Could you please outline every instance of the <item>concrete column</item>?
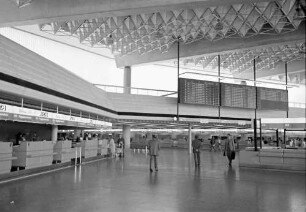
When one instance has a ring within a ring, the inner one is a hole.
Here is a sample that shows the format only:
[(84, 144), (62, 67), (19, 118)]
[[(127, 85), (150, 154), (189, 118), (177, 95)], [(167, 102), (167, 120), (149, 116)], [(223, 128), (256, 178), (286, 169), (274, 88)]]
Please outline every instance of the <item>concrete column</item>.
[(52, 141), (57, 141), (58, 137), (57, 138), (58, 130), (58, 126), (56, 125), (52, 125), (52, 129), (51, 138)]
[(192, 151), (192, 128), (191, 124), (189, 124), (188, 129), (188, 153), (190, 153), (191, 155)]
[(124, 83), (123, 81), (124, 85), (123, 85), (124, 87), (124, 93), (127, 94), (131, 94), (131, 67), (129, 66), (125, 66), (124, 69)]
[(130, 137), (131, 133), (130, 130), (131, 132), (131, 127), (128, 125), (123, 125), (123, 136), (125, 143), (125, 147), (126, 149), (130, 149)]

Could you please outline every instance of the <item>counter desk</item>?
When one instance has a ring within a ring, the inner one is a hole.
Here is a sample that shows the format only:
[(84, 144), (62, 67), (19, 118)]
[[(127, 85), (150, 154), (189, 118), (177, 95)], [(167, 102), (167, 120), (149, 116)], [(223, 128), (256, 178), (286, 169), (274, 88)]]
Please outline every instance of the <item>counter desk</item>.
[(75, 149), (72, 148), (72, 141), (70, 140), (60, 140), (62, 141), (57, 141), (54, 145), (54, 152), (55, 154), (53, 160), (56, 162), (60, 162), (62, 163), (71, 161), (72, 158), (75, 158)]
[(12, 161), (14, 159), (16, 159), (16, 157), (13, 157), (13, 143), (9, 142), (0, 142), (0, 174), (7, 173), (11, 171)]
[(283, 149), (275, 147), (266, 148), (260, 149), (258, 151), (254, 151), (254, 148), (247, 148), (239, 152), (239, 167), (250, 167), (267, 168), (283, 170), (306, 171), (306, 163), (305, 165), (306, 157), (306, 149)]
[(82, 142), (81, 140), (82, 153), (82, 157), (85, 158), (96, 157), (98, 154), (98, 140), (83, 140)]
[(13, 156), (17, 158), (18, 159), (13, 160), (12, 165), (13, 167), (17, 167), (26, 169), (29, 168), (33, 168), (47, 166), (52, 164), (54, 154), (53, 150), (54, 142), (52, 141), (37, 141), (33, 142), (25, 141), (20, 144), (21, 145), (15, 146), (13, 148)]

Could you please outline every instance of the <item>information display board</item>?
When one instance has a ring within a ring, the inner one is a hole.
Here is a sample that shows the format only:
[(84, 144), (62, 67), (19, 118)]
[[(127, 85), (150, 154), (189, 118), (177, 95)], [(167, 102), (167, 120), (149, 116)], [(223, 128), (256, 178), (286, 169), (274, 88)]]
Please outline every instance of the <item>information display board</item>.
[(179, 81), (179, 103), (196, 104), (209, 105), (214, 106), (218, 106), (220, 105), (219, 96), (219, 86), (218, 82), (214, 82), (198, 80), (182, 78), (180, 78)]
[(255, 109), (256, 107), (256, 91), (255, 87), (251, 86), (241, 85), (235, 84), (221, 83), (221, 106), (233, 107), (244, 108)]
[[(258, 87), (256, 88), (252, 86), (234, 84), (213, 82), (209, 81), (197, 80), (193, 79), (179, 78), (179, 103), (193, 104), (197, 104), (215, 106), (220, 106), (239, 108), (255, 109), (256, 108), (260, 110), (277, 110), (288, 111), (288, 91), (279, 89), (268, 88)], [(221, 103), (220, 100), (220, 93), (221, 91)]]
[(275, 89), (269, 88), (257, 87), (257, 109), (264, 110), (278, 110), (287, 111), (288, 109), (288, 91), (286, 90)]

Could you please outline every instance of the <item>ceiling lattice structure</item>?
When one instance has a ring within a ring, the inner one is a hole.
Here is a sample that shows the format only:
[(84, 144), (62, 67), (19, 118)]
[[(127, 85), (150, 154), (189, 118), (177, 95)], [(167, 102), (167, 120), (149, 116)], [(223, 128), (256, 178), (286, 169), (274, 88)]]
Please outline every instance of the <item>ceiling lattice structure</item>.
[[(256, 71), (261, 71), (275, 68), (276, 65), (281, 62), (291, 62), (297, 60), (304, 60), (306, 50), (305, 46), (305, 42), (302, 43), (300, 43), (289, 45), (281, 45), (270, 47), (265, 47), (254, 49), (245, 50), (237, 52), (233, 52), (220, 55), (220, 65), (222, 69), (227, 69), (233, 73), (238, 72), (249, 71), (253, 70), (253, 62), (255, 57)], [(215, 69), (218, 65), (218, 55), (212, 55), (210, 56), (197, 56), (190, 58), (186, 58), (182, 60), (182, 65), (185, 66), (191, 65), (194, 66), (200, 66), (204, 69), (208, 68)]]
[[(205, 8), (185, 9), (160, 12), (117, 17), (104, 17), (92, 19), (78, 20), (40, 24), (40, 30), (44, 31), (51, 32), (57, 35), (69, 35), (77, 37), (81, 43), (89, 45), (93, 47), (105, 47), (110, 49), (115, 53), (120, 56), (131, 54), (143, 54), (154, 51), (166, 52), (179, 39), (181, 43), (188, 44), (203, 39), (211, 41), (216, 41), (226, 38), (245, 38), (255, 36), (261, 34), (277, 34), (284, 33), (296, 30), (302, 21), (294, 19), (296, 12), (296, 0), (281, 0), (279, 1), (251, 3), (247, 1), (243, 4), (229, 5)], [(229, 60), (235, 57), (242, 58), (244, 57), (234, 54), (225, 57)], [(228, 64), (229, 68), (240, 67), (240, 63), (235, 64)], [(279, 50), (270, 50), (273, 52)], [(252, 53), (248, 53), (251, 57)]]

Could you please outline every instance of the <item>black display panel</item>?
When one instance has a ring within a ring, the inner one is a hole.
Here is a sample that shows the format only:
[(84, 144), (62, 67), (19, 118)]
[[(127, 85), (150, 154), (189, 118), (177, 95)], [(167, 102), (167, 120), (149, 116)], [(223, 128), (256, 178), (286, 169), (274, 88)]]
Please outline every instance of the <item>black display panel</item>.
[(252, 86), (241, 85), (235, 84), (221, 83), (221, 106), (233, 107), (244, 108), (255, 109), (256, 107), (256, 88)]
[(288, 91), (286, 90), (275, 89), (269, 88), (257, 87), (257, 108), (261, 110), (278, 110), (287, 111), (288, 109)]
[(220, 105), (219, 96), (219, 83), (215, 82), (198, 80), (182, 78), (180, 78), (179, 81), (179, 103), (196, 104), (209, 105), (214, 106), (218, 106)]
[[(220, 106), (220, 91), (221, 93), (221, 106), (239, 108), (255, 109), (256, 108), (260, 110), (277, 110), (288, 111), (288, 91), (279, 89), (256, 87), (251, 86), (234, 84), (213, 82), (209, 81), (197, 80), (193, 79), (179, 78), (179, 103), (194, 104), (206, 105), (215, 106)], [(219, 89), (221, 86), (221, 90)]]

